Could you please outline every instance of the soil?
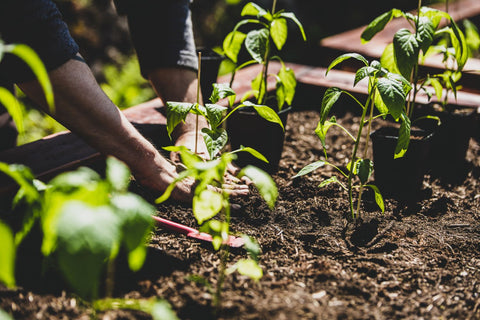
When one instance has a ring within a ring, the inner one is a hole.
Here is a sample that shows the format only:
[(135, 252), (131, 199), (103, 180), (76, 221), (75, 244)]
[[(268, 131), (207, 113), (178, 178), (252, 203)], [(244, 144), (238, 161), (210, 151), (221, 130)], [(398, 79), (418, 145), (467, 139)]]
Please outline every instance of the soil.
[[(471, 139), (467, 156), (468, 171), (460, 183), (448, 184), (427, 174), (419, 202), (406, 204), (393, 199), (386, 199), (384, 215), (379, 211), (370, 193), (364, 196), (362, 219), (355, 223), (347, 220), (349, 209), (346, 192), (337, 185), (331, 184), (323, 188), (317, 187), (321, 181), (336, 173), (329, 167), (322, 167), (310, 175), (292, 180), (292, 176), (307, 164), (323, 158), (323, 148), (314, 133), (319, 117), (315, 111), (297, 111), (290, 115), (287, 127), (285, 148), (278, 173), (273, 176), (279, 188), (279, 200), (274, 210), (270, 210), (255, 193), (247, 199), (233, 201), (236, 205), (233, 211), (232, 228), (235, 232), (248, 234), (259, 242), (263, 252), (259, 260), (265, 276), (257, 283), (235, 273), (228, 276), (224, 288), (222, 308), (215, 317), (212, 296), (204, 286), (186, 279), (189, 275), (200, 275), (215, 284), (220, 257), (209, 245), (158, 228), (152, 236), (149, 256), (143, 269), (135, 274), (122, 271), (122, 266), (117, 268), (116, 297), (131, 298), (159, 297), (168, 300), (180, 319), (389, 319), (480, 319), (480, 192), (479, 186), (480, 164), (480, 147), (477, 140)], [(92, 317), (103, 319), (149, 319), (148, 315), (137, 311), (117, 310), (94, 314), (92, 307), (66, 291), (24, 286), (13, 290), (0, 287), (0, 307), (13, 315), (14, 319), (88, 319)], [(352, 144), (339, 130), (332, 129), (327, 140), (330, 162), (346, 167)], [(163, 217), (197, 227), (189, 207), (171, 203), (158, 206), (158, 214)], [(358, 117), (348, 113), (337, 120), (347, 127), (358, 126)], [(246, 256), (243, 250), (233, 250), (229, 258), (233, 261)]]

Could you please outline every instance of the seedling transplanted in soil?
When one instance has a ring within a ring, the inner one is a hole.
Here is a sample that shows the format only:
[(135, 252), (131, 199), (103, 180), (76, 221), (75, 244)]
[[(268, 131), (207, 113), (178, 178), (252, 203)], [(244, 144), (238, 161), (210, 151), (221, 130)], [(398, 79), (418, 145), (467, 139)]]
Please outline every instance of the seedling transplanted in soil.
[[(282, 59), (277, 55), (272, 54), (273, 49), (271, 43), (273, 42), (277, 50), (281, 51), (287, 39), (288, 32), (287, 21), (292, 21), (299, 27), (302, 38), (306, 41), (306, 36), (302, 25), (293, 12), (276, 11), (276, 0), (273, 0), (272, 9), (269, 11), (252, 2), (247, 3), (243, 8), (241, 15), (246, 18), (237, 23), (233, 31), (226, 36), (223, 42), (223, 53), (228, 59), (224, 60), (223, 64), (230, 64), (230, 68), (224, 67), (232, 70), (232, 76), (230, 82), (230, 86), (232, 86), (236, 71), (246, 66), (257, 63), (262, 65), (262, 69), (252, 82), (252, 90), (246, 94), (242, 100), (246, 100), (253, 93), (257, 104), (262, 105), (266, 104), (271, 105), (268, 101), (267, 93), (267, 78), (272, 75), (276, 80), (276, 88), (275, 93), (276, 97), (277, 111), (281, 111), (285, 104), (291, 105), (295, 94), (296, 82), (294, 71), (286, 67)], [(239, 65), (238, 56), (243, 45), (244, 45), (252, 59)], [(269, 74), (268, 67), (271, 60), (278, 60), (281, 64), (281, 68), (277, 74)], [(239, 28), (246, 24), (258, 26), (258, 28), (251, 30), (246, 34), (240, 31)]]
[[(417, 16), (397, 9), (392, 9), (373, 20), (362, 33), (361, 37), (362, 43), (367, 43), (394, 18), (404, 17), (413, 29), (413, 34), (409, 29), (403, 28), (397, 31), (391, 44), (386, 47), (381, 58), (382, 65), (391, 71), (402, 75), (409, 80), (413, 89), (408, 100), (407, 115), (412, 118), (418, 92), (422, 90), (431, 96), (430, 92), (426, 90), (426, 85), (432, 85), (437, 93), (442, 90), (441, 80), (447, 77), (443, 85), (446, 89), (455, 90), (454, 81), (459, 76), (450, 73), (439, 76), (421, 78), (418, 67), (425, 57), (440, 49), (434, 45), (434, 40), (443, 37), (452, 47), (443, 46), (440, 50), (446, 54), (445, 58), (452, 59), (451, 71), (455, 73), (461, 72), (468, 58), (469, 52), (464, 35), (450, 15), (445, 12), (427, 7), (423, 7), (419, 0)], [(441, 19), (448, 19), (449, 25), (441, 28)]]
[[(166, 147), (166, 151), (179, 152), (185, 168), (169, 186), (163, 195), (155, 201), (160, 203), (168, 199), (177, 182), (187, 178), (195, 179), (196, 184), (192, 205), (193, 213), (197, 221), (201, 226), (200, 231), (212, 234), (212, 246), (216, 251), (220, 250), (221, 263), (219, 267), (219, 273), (216, 288), (213, 292), (214, 298), (213, 303), (217, 309), (221, 308), (221, 295), (224, 281), (227, 274), (234, 271), (249, 277), (254, 280), (262, 278), (263, 272), (258, 263), (258, 257), (260, 249), (254, 240), (244, 235), (245, 243), (244, 247), (249, 255), (249, 259), (241, 259), (233, 266), (227, 269), (227, 264), (229, 257), (229, 247), (227, 243), (230, 232), (230, 203), (228, 190), (222, 188), (227, 167), (231, 164), (236, 155), (232, 153), (225, 153), (216, 159), (207, 161), (183, 146), (177, 147)], [(240, 171), (238, 177), (247, 176), (253, 183), (269, 206), (273, 209), (278, 195), (278, 191), (273, 180), (268, 174), (253, 166), (247, 166)]]
[[(337, 169), (340, 174), (347, 179), (346, 185), (337, 179), (336, 175), (320, 183), (320, 187), (333, 183), (337, 183), (348, 192), (351, 217), (355, 219), (360, 217), (362, 193), (364, 188), (368, 187), (374, 191), (376, 201), (380, 209), (384, 213), (384, 204), (381, 192), (375, 185), (369, 183), (373, 170), (373, 162), (367, 156), (369, 145), (369, 138), (372, 122), (378, 116), (374, 116), (374, 108), (376, 107), (382, 117), (390, 115), (397, 121), (401, 120), (400, 137), (396, 148), (395, 157), (402, 157), (408, 148), (410, 133), (410, 121), (405, 110), (406, 97), (411, 88), (407, 80), (400, 75), (390, 72), (375, 60), (370, 63), (361, 55), (354, 53), (348, 53), (340, 56), (333, 61), (327, 69), (327, 73), (337, 65), (348, 59), (353, 58), (362, 62), (365, 66), (357, 70), (354, 81), (354, 86), (363, 79), (368, 79), (368, 95), (364, 105), (348, 92), (337, 88), (330, 88), (325, 92), (322, 102), (319, 122), (315, 131), (321, 142), (324, 150), (326, 160), (320, 160), (308, 165), (298, 172), (293, 178), (303, 176), (325, 165), (330, 165)], [(344, 172), (336, 165), (328, 162), (326, 139), (327, 132), (333, 125), (342, 129), (354, 142), (351, 158), (347, 166), (348, 172)], [(351, 133), (344, 127), (339, 124), (334, 117), (327, 119), (331, 109), (342, 93), (348, 94), (362, 109), (362, 113), (358, 130), (356, 135)], [(362, 156), (358, 156), (364, 125), (367, 125), (366, 139), (364, 143)], [(357, 204), (355, 209), (354, 190), (357, 190)], [(359, 185), (355, 185), (355, 176), (358, 180)]]

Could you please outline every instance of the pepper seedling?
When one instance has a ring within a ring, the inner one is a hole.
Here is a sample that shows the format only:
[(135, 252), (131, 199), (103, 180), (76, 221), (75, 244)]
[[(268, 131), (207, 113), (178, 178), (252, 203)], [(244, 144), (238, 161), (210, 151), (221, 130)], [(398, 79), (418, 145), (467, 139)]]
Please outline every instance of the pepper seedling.
[[(410, 120), (406, 114), (405, 105), (406, 97), (411, 88), (407, 80), (402, 76), (387, 70), (377, 61), (368, 62), (364, 57), (356, 53), (349, 53), (340, 56), (333, 61), (327, 69), (327, 74), (333, 68), (345, 60), (353, 58), (365, 64), (355, 73), (354, 85), (364, 79), (368, 80), (368, 94), (364, 105), (349, 92), (335, 87), (327, 89), (323, 97), (319, 121), (315, 133), (319, 138), (323, 147), (326, 160), (320, 160), (306, 166), (297, 173), (293, 178), (305, 175), (325, 165), (329, 165), (337, 169), (340, 174), (347, 179), (346, 185), (335, 176), (321, 182), (320, 187), (333, 183), (337, 183), (348, 192), (350, 211), (352, 219), (360, 218), (361, 213), (360, 208), (363, 189), (367, 187), (374, 191), (376, 203), (384, 213), (384, 202), (380, 191), (375, 185), (368, 183), (373, 171), (373, 161), (367, 158), (367, 153), (372, 122), (377, 116), (373, 115), (375, 107), (383, 118), (389, 113), (397, 121), (401, 121), (399, 141), (396, 148), (395, 157), (402, 157), (408, 148), (410, 133)], [(348, 173), (341, 169), (336, 165), (327, 161), (326, 135), (329, 129), (335, 125), (345, 132), (354, 142), (350, 160), (347, 166)], [(362, 109), (362, 113), (358, 130), (356, 135), (350, 133), (347, 129), (337, 122), (334, 116), (327, 119), (334, 104), (343, 93), (352, 98)], [(363, 156), (357, 156), (363, 135), (363, 129), (367, 124), (367, 132), (363, 148)], [(355, 209), (354, 188), (358, 193)], [(355, 184), (354, 178), (358, 178), (358, 185)]]

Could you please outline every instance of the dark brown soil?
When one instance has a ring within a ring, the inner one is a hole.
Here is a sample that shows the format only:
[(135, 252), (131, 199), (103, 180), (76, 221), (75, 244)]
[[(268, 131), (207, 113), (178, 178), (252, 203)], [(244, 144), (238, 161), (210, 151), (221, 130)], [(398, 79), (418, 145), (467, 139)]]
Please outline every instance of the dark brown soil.
[[(346, 220), (349, 211), (346, 192), (336, 185), (320, 188), (318, 183), (334, 174), (332, 168), (324, 167), (308, 176), (292, 180), (292, 176), (308, 163), (323, 158), (323, 149), (314, 132), (319, 116), (311, 110), (292, 113), (287, 128), (286, 145), (278, 174), (273, 175), (281, 193), (275, 210), (271, 210), (256, 196), (236, 202), (239, 206), (233, 211), (232, 230), (253, 236), (261, 245), (263, 252), (260, 261), (265, 275), (257, 284), (237, 274), (230, 275), (225, 282), (223, 308), (217, 316), (221, 319), (480, 319), (480, 190), (479, 186), (480, 164), (480, 145), (472, 138), (467, 156), (469, 167), (465, 180), (458, 184), (446, 184), (427, 175), (420, 202), (407, 205), (392, 199), (386, 199), (386, 212), (381, 214), (368, 192), (365, 196), (362, 222), (355, 224)], [(130, 298), (160, 297), (168, 300), (181, 319), (213, 319), (212, 297), (205, 287), (186, 279), (189, 275), (201, 275), (215, 284), (220, 257), (208, 245), (158, 229), (153, 236), (150, 247), (151, 253), (144, 268), (138, 274), (123, 273), (119, 266), (116, 296)], [(0, 289), (0, 307), (13, 315), (15, 319), (86, 319), (95, 316), (91, 308), (69, 293), (45, 293), (25, 287), (14, 290)], [(346, 166), (352, 144), (338, 131), (332, 131), (328, 139), (330, 162)], [(190, 209), (170, 203), (159, 207), (159, 216), (196, 226)], [(148, 319), (147, 315), (137, 312), (119, 310), (95, 315), (102, 319)], [(359, 119), (348, 114), (338, 120), (348, 127), (355, 126)], [(246, 254), (240, 249), (231, 255), (232, 262)]]

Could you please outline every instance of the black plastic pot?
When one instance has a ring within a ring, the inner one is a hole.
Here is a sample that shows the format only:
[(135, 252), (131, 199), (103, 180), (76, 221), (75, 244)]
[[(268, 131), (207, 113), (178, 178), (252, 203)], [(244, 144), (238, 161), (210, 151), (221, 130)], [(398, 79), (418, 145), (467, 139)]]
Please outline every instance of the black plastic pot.
[(224, 58), (222, 55), (218, 54), (212, 50), (207, 48), (201, 48), (196, 51), (201, 52), (201, 67), (200, 82), (201, 90), (204, 102), (208, 102), (213, 89), (212, 84), (216, 82), (217, 80), (219, 69), (221, 63)]
[[(265, 163), (246, 152), (241, 152), (237, 153), (238, 158), (235, 162), (238, 166), (243, 167), (247, 165), (253, 165), (270, 173), (274, 173), (278, 171), (279, 163), (283, 149), (285, 133), (279, 125), (268, 121), (259, 116), (255, 111), (249, 109), (245, 110), (239, 109), (227, 119), (227, 131), (230, 139), (231, 149), (235, 150), (240, 148), (240, 146), (249, 147), (253, 148), (262, 154), (268, 159), (269, 163)], [(291, 107), (282, 109), (278, 114), (285, 128), (286, 127), (288, 116), (291, 110)]]
[(415, 201), (420, 198), (426, 169), (425, 165), (427, 161), (429, 153), (431, 139), (434, 134), (421, 130), (412, 130), (410, 143), (407, 152), (402, 158), (394, 159), (394, 153), (398, 140), (398, 128), (390, 127), (383, 127), (371, 133), (372, 146), (373, 150), (374, 171), (375, 183), (384, 197), (407, 201)]
[(431, 175), (445, 181), (452, 182), (460, 182), (465, 179), (467, 171), (466, 155), (468, 150), (470, 138), (474, 135), (478, 125), (477, 118), (477, 111), (473, 108), (463, 108), (459, 106), (451, 107), (451, 112), (441, 112), (437, 111), (430, 112), (430, 114), (438, 117), (441, 122), (438, 126), (436, 122), (430, 120), (429, 125), (420, 124), (422, 128), (433, 131), (435, 133), (432, 139), (428, 162), (428, 169)]

